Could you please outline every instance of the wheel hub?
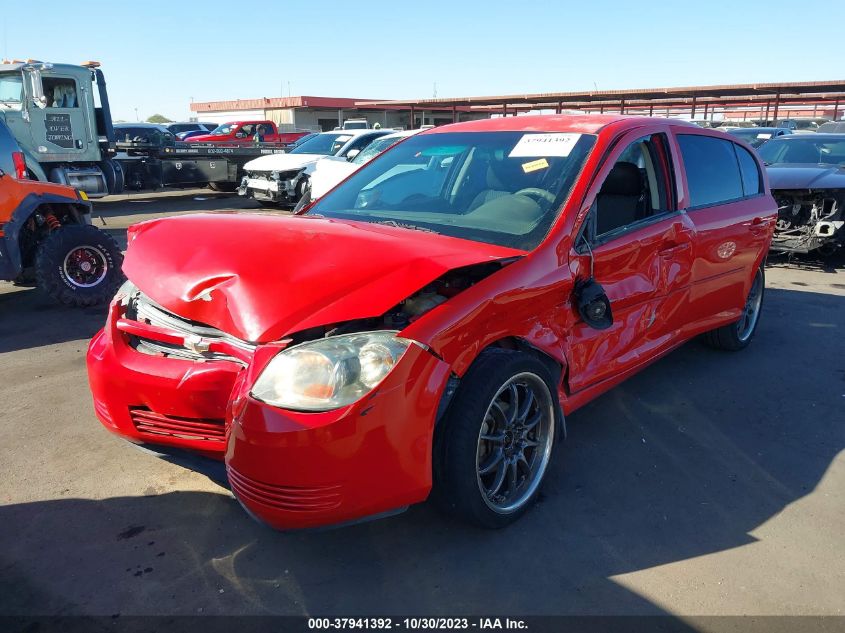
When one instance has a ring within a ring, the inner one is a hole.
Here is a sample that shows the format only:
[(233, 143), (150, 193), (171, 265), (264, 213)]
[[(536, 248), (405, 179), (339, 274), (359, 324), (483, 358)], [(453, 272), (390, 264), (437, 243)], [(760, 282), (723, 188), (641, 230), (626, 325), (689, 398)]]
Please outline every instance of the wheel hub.
[(550, 454), (554, 430), (554, 416), (550, 391), (544, 381), (534, 374), (526, 373), (515, 376), (501, 388), (489, 406), (480, 430), (476, 464), (479, 488), (487, 505), (496, 512), (511, 512), (522, 506), (533, 494), (542, 479)]
[(62, 269), (67, 280), (73, 285), (79, 288), (89, 288), (97, 285), (105, 279), (109, 268), (108, 260), (100, 248), (88, 245), (76, 247), (68, 253), (64, 260)]

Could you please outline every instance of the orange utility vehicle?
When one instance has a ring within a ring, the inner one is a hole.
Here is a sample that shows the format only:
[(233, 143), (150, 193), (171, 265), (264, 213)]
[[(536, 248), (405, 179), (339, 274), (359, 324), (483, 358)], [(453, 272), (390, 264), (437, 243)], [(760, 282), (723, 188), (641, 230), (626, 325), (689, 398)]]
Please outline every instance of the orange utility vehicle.
[(110, 300), (123, 279), (121, 270), (122, 254), (114, 238), (91, 224), (91, 204), (84, 193), (68, 186), (25, 179), (0, 168), (0, 279), (26, 284), (33, 282), (54, 299), (66, 305), (89, 306)]

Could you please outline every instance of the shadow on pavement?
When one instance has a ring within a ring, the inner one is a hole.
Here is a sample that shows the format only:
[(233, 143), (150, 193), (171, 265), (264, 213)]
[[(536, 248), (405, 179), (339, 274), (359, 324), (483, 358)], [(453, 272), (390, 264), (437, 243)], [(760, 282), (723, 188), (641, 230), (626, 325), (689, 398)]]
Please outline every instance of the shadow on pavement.
[(19, 287), (0, 294), (0, 354), (14, 351), (41, 347), (81, 339), (86, 343), (105, 323), (108, 306), (100, 306), (84, 308), (67, 307), (58, 304), (37, 288)]
[(445, 519), (426, 503), (394, 518), (326, 532), (276, 533), (251, 521), (227, 493), (177, 491), (155, 496), (51, 500), (0, 506), (0, 594), (5, 614), (373, 614), (663, 614), (658, 606), (612, 581), (612, 576), (754, 543), (749, 532), (813, 490), (845, 442), (841, 418), (843, 337), (845, 297), (770, 289), (756, 340), (743, 353), (719, 353), (692, 342), (570, 417), (568, 440), (558, 446), (540, 503), (516, 524), (502, 531), (479, 531)]

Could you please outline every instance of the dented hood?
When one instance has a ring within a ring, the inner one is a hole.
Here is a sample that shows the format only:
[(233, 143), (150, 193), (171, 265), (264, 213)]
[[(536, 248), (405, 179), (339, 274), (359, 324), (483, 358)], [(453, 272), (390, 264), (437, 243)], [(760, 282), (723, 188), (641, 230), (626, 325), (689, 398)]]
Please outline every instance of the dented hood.
[(123, 267), (127, 277), (154, 301), (177, 315), (212, 326), (247, 341), (266, 342), (312, 327), (354, 319), (379, 316), (450, 269), (523, 254), (522, 251), (414, 230), (376, 224), (311, 217), (246, 214), (196, 214), (150, 221), (129, 227), (129, 244)]

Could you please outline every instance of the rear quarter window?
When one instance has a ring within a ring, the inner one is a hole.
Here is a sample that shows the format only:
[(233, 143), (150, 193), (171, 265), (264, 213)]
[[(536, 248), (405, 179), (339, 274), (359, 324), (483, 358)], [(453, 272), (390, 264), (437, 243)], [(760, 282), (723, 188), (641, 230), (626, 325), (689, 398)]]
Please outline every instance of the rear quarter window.
[(740, 168), (744, 195), (749, 196), (757, 195), (762, 192), (762, 180), (760, 170), (757, 162), (751, 154), (744, 148), (738, 145), (734, 144), (734, 148)]
[(689, 191), (691, 208), (710, 206), (744, 198), (743, 181), (734, 148), (735, 144), (726, 140), (701, 135), (679, 134), (677, 138), (684, 165)]

